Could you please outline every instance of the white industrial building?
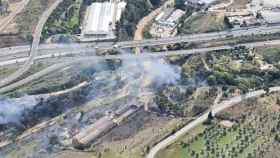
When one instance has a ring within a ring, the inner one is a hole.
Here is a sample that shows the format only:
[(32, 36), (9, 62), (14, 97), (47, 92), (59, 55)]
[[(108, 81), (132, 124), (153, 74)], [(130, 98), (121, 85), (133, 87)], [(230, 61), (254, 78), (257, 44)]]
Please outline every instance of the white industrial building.
[(185, 12), (179, 9), (177, 9), (175, 10), (170, 8), (165, 11), (160, 13), (156, 18), (157, 19), (155, 19), (158, 24), (166, 26), (170, 26), (172, 27), (176, 26), (178, 20), (183, 16)]
[(248, 16), (227, 16), (228, 21), (232, 26), (234, 28), (246, 27), (255, 26), (261, 25), (261, 23), (255, 16), (251, 15), (246, 15)]
[(217, 0), (186, 0), (185, 3), (185, 5), (190, 6), (195, 8), (199, 8), (206, 7), (212, 3), (216, 1)]
[(185, 13), (185, 12), (179, 9), (175, 9), (169, 8), (162, 12), (155, 18), (155, 22), (152, 26), (150, 30), (150, 34), (155, 37), (166, 37), (175, 36), (177, 33), (177, 27), (179, 20)]
[(90, 5), (87, 9), (86, 15), (84, 21), (84, 23), (82, 27), (82, 35), (81, 40), (83, 41), (87, 41), (92, 40), (90, 41), (99, 40), (108, 40), (116, 38), (115, 33), (114, 35), (115, 26), (116, 22), (120, 20), (121, 16), (122, 13), (125, 8), (126, 4), (125, 2), (117, 0), (110, 0), (110, 2), (95, 2)]

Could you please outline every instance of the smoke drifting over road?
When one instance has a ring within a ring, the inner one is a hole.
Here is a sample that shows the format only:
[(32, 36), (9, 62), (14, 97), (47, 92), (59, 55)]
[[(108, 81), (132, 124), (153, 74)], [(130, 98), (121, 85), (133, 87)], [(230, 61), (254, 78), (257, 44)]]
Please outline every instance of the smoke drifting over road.
[[(180, 80), (180, 68), (169, 64), (163, 59), (155, 59), (152, 58), (148, 59), (123, 60), (121, 65), (117, 69), (113, 70), (101, 70), (97, 73), (94, 73), (93, 76), (94, 80), (91, 82), (96, 86), (91, 90), (94, 92), (89, 92), (86, 94), (95, 96), (94, 98), (101, 96), (107, 95), (112, 92), (117, 91), (128, 95), (137, 97), (143, 93), (148, 92), (153, 92), (159, 87), (166, 84), (176, 84), (177, 81)], [(34, 96), (26, 96), (19, 98), (8, 98), (0, 97), (0, 124), (17, 123), (24, 119), (23, 115), (26, 110), (32, 110), (38, 103), (38, 97)], [(100, 66), (100, 69), (105, 69), (106, 65), (98, 63), (93, 67), (95, 68)], [(102, 89), (107, 89), (105, 91)]]
[(31, 96), (23, 96), (25, 97), (12, 99), (1, 97), (0, 98), (0, 124), (17, 123), (19, 123), (21, 119), (23, 113), (25, 109), (30, 109), (35, 106), (38, 102), (35, 97)]

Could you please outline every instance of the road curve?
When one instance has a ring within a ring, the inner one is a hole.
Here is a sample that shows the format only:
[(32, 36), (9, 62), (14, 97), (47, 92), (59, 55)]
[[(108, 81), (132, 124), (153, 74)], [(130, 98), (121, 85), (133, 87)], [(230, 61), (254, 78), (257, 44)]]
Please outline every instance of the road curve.
[[(187, 55), (198, 54), (211, 51), (214, 51), (226, 49), (231, 49), (238, 46), (244, 46), (248, 48), (266, 47), (270, 47), (278, 45), (280, 45), (280, 40), (272, 40), (270, 41), (253, 42), (249, 43), (238, 44), (234, 46), (227, 46), (229, 45), (222, 46), (203, 48), (192, 49), (186, 50), (169, 51), (165, 52), (151, 52), (152, 54), (148, 54), (146, 55), (158, 57), (161, 56), (182, 55)], [(55, 57), (61, 57), (69, 55), (77, 55), (92, 54), (96, 51), (95, 48), (85, 48), (83, 49), (74, 49), (71, 51), (62, 51), (58, 49), (59, 50), (55, 53), (51, 52), (45, 53), (47, 54), (40, 53), (33, 59), (35, 60), (41, 60), (50, 58)], [(29, 58), (25, 56), (18, 56), (13, 57), (1, 57), (0, 62), (0, 66), (5, 66), (26, 62)], [(125, 56), (106, 56), (108, 57), (112, 57), (123, 58)], [(125, 51), (121, 49), (116, 49), (117, 51), (121, 52)], [(134, 56), (137, 57), (143, 57), (141, 56)], [(122, 53), (125, 54), (129, 54), (127, 53)]]
[(16, 72), (4, 79), (0, 81), (0, 87), (3, 87), (9, 84), (14, 81), (20, 77), (29, 70), (32, 65), (34, 61), (34, 59), (37, 55), (37, 51), (39, 46), (41, 35), (43, 28), (48, 19), (51, 14), (63, 0), (57, 0), (52, 4), (50, 8), (49, 8), (44, 12), (40, 18), (35, 30), (33, 38), (32, 47), (31, 45), (30, 55), (28, 61), (24, 64), (22, 68), (18, 69)]
[[(146, 157), (147, 158), (155, 158), (156, 154), (161, 150), (172, 144), (176, 140), (184, 135), (192, 129), (206, 121), (208, 117), (209, 111), (207, 112), (181, 129), (174, 134), (168, 137), (159, 143), (154, 146), (150, 151)], [(218, 104), (213, 107), (212, 108), (212, 112), (214, 115), (219, 113), (229, 108), (239, 104), (241, 102), (247, 99), (254, 98), (258, 97), (266, 93), (264, 90), (258, 90), (256, 91), (250, 92), (244, 95), (234, 97), (228, 100), (224, 101), (219, 104)], [(269, 92), (279, 92), (280, 90), (280, 86), (276, 86), (278, 87), (273, 87), (269, 88)]]
[[(157, 58), (166, 56), (181, 55), (190, 55), (209, 52), (218, 53), (214, 51), (220, 50), (231, 49), (235, 48), (235, 46), (220, 46), (218, 47), (203, 48), (197, 49), (187, 50), (169, 51), (153, 53), (135, 54), (129, 54), (113, 55), (99, 56), (69, 57), (69, 61), (62, 63), (54, 65), (43, 70), (28, 77), (24, 79), (2, 88), (0, 88), (0, 94), (6, 93), (15, 89), (23, 85), (31, 82), (43, 76), (62, 68), (71, 65), (76, 64), (80, 62), (90, 62), (99, 60), (114, 59), (125, 59), (146, 58)], [(244, 44), (236, 45), (237, 46), (245, 46), (250, 48), (268, 46), (278, 45), (280, 44), (280, 40), (273, 40), (275, 41), (271, 41), (257, 42)], [(88, 49), (91, 51), (92, 53), (92, 49)], [(85, 51), (86, 53), (86, 50), (82, 50)]]

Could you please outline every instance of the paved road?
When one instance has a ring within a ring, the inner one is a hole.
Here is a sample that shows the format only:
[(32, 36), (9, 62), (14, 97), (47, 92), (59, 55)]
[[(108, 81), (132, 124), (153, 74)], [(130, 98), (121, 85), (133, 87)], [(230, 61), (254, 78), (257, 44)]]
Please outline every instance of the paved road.
[(57, 0), (46, 10), (40, 18), (40, 19), (37, 25), (33, 36), (33, 40), (31, 48), (30, 55), (28, 61), (24, 64), (22, 68), (18, 69), (16, 72), (4, 79), (0, 81), (0, 87), (2, 87), (14, 81), (20, 77), (29, 70), (32, 65), (34, 61), (34, 59), (37, 55), (37, 50), (39, 46), (41, 35), (44, 25), (47, 21), (50, 15), (63, 0)]
[[(169, 4), (175, 1), (173, 0), (169, 0), (166, 2), (161, 6), (155, 10), (154, 10), (146, 16), (141, 19), (138, 23), (136, 27), (136, 30), (134, 34), (134, 41), (136, 41), (143, 40), (144, 36), (143, 38), (143, 33), (146, 26), (151, 23), (151, 22), (165, 7)], [(135, 52), (136, 54), (141, 53), (141, 51), (139, 47), (136, 47)]]
[[(28, 83), (29, 83), (46, 75), (64, 67), (82, 62), (92, 62), (97, 60), (116, 59), (125, 59), (146, 58), (157, 58), (166, 56), (181, 55), (189, 55), (202, 53), (209, 52), (216, 53), (215, 51), (235, 48), (235, 46), (219, 46), (221, 47), (216, 47), (206, 48), (187, 50), (169, 51), (163, 52), (151, 53), (137, 54), (139, 55), (133, 54), (109, 55), (105, 56), (97, 56), (75, 57), (70, 58), (66, 62), (54, 65), (43, 70), (28, 77), (24, 79), (7, 86), (2, 88), (0, 88), (0, 94), (2, 94), (13, 90)], [(252, 48), (255, 47), (259, 47), (273, 45), (278, 45), (280, 44), (280, 40), (277, 40), (273, 41), (268, 41), (251, 43), (243, 44), (242, 45)]]
[[(226, 45), (224, 46), (212, 47), (195, 49), (185, 50), (172, 51), (160, 52), (151, 52), (151, 54), (146, 54), (146, 56), (151, 57), (171, 56), (172, 55), (187, 55), (198, 54), (206, 52), (221, 50), (234, 48), (235, 46), (230, 46)], [(60, 57), (72, 55), (79, 55), (90, 54), (94, 55), (96, 50), (94, 49), (96, 48), (86, 48), (82, 49), (78, 49), (66, 52), (60, 52), (59, 49), (57, 53), (50, 52), (44, 53), (42, 53), (33, 59), (35, 60), (41, 60), (50, 58), (55, 57)], [(270, 47), (280, 45), (280, 40), (272, 40), (270, 41), (256, 42), (240, 44), (236, 46), (245, 46), (248, 48), (265, 47), (263, 46)], [(17, 57), (13, 57), (11, 58), (7, 57), (2, 59), (0, 59), (0, 66), (6, 66), (20, 63), (25, 62), (30, 59), (29, 58), (25, 56), (22, 57), (18, 56)], [(126, 58), (125, 56), (132, 57), (140, 57), (138, 56), (131, 56), (125, 51), (121, 49), (115, 49), (121, 52), (124, 56), (108, 56), (106, 57), (111, 58), (115, 57), (119, 58)]]
[[(43, 52), (47, 51), (50, 52), (54, 52), (58, 50), (63, 51), (67, 51), (75, 49), (82, 49), (92, 47), (92, 48), (97, 47), (100, 49), (106, 50), (113, 49), (115, 44), (120, 48), (127, 48), (140, 47), (160, 45), (171, 44), (184, 42), (188, 42), (209, 41), (214, 40), (223, 39), (227, 37), (239, 37), (251, 35), (257, 35), (270, 34), (280, 32), (280, 25), (275, 25), (273, 26), (264, 26), (253, 28), (246, 28), (237, 30), (217, 32), (209, 33), (193, 34), (168, 38), (153, 39), (149, 39), (136, 41), (126, 41), (114, 43), (110, 42), (96, 43), (85, 43), (77, 44), (79, 43), (69, 44), (45, 44), (39, 46), (39, 52)], [(18, 53), (26, 53), (30, 50), (30, 46), (18, 46), (16, 47), (12, 47), (4, 48), (0, 49), (0, 57), (5, 56), (14, 55)]]
[[(156, 154), (161, 150), (165, 148), (171, 144), (179, 138), (184, 135), (192, 129), (206, 121), (209, 113), (209, 111), (207, 112), (178, 131), (174, 134), (165, 139), (153, 147), (150, 151), (146, 157), (147, 158), (155, 158)], [(219, 113), (229, 108), (237, 105), (241, 102), (247, 99), (254, 98), (261, 96), (261, 95), (267, 93), (263, 90), (259, 90), (257, 91), (253, 91), (241, 96), (237, 96), (230, 99), (222, 102), (212, 107), (212, 112), (214, 115)], [(276, 92), (280, 91), (280, 87), (271, 87), (270, 90), (270, 92)]]

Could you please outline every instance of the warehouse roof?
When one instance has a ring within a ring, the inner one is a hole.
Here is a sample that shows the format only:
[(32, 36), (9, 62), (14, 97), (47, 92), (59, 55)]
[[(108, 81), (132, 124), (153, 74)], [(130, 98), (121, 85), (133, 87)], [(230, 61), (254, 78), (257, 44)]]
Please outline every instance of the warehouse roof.
[[(114, 16), (114, 4), (110, 2), (104, 2), (102, 3), (98, 2), (94, 2), (96, 3), (92, 3), (92, 5), (88, 7), (87, 12), (86, 19), (84, 27), (84, 33), (87, 34), (107, 34), (107, 33), (112, 31), (112, 24)], [(117, 6), (118, 7), (117, 10), (116, 21), (120, 20), (122, 10), (125, 8), (126, 4), (125, 2), (119, 2)]]
[(162, 12), (156, 17), (156, 21), (160, 24), (165, 25), (175, 26), (180, 18), (185, 14), (185, 12), (179, 9), (173, 10), (175, 9), (168, 8), (170, 9), (167, 9)]

